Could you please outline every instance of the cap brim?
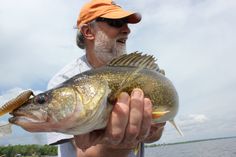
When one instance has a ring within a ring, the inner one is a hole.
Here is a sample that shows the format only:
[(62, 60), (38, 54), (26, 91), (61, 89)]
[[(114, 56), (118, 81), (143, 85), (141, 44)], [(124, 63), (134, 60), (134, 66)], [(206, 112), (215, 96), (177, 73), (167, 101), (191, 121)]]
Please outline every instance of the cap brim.
[(117, 19), (126, 18), (127, 16), (128, 22), (129, 23), (137, 23), (141, 21), (142, 17), (140, 13), (137, 13), (126, 11), (122, 9), (118, 9), (116, 10), (112, 10), (112, 12), (108, 12), (103, 15), (100, 16), (100, 17), (112, 19)]

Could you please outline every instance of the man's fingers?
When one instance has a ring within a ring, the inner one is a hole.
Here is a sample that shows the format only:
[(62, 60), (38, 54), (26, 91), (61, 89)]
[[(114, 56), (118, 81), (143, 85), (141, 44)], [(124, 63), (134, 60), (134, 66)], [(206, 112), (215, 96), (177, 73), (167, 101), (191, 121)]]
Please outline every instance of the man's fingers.
[(106, 131), (105, 139), (106, 141), (111, 143), (112, 144), (118, 144), (123, 140), (125, 132), (125, 129), (127, 125), (129, 116), (129, 108), (130, 98), (128, 94), (124, 92), (122, 92), (119, 96), (117, 102), (114, 107), (112, 111), (111, 116), (108, 123)]
[(78, 147), (82, 149), (86, 149), (92, 146), (91, 142), (90, 141), (90, 134), (89, 133), (87, 134), (79, 135), (75, 135), (74, 138), (75, 142)]
[(150, 129), (152, 118), (152, 104), (150, 100), (151, 99), (145, 98), (144, 99), (144, 107), (143, 118), (140, 132), (139, 136), (136, 138), (141, 141), (145, 139), (148, 136)]
[(166, 123), (164, 122), (165, 123), (152, 124), (149, 134), (145, 139), (144, 142), (149, 143), (159, 140), (161, 138), (164, 128), (164, 127)]
[(127, 142), (131, 141), (130, 142), (134, 141), (139, 134), (141, 125), (142, 124), (143, 112), (144, 104), (143, 106), (144, 95), (142, 90), (137, 88), (133, 90), (131, 94), (130, 109), (129, 121), (126, 130), (126, 134), (125, 141)]

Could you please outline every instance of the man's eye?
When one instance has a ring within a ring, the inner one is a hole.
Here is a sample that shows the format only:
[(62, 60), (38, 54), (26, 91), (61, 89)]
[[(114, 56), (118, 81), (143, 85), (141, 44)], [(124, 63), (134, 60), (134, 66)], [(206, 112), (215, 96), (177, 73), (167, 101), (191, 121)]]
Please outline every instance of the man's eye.
[(126, 24), (127, 23), (123, 20), (110, 20), (108, 23), (110, 26), (118, 28), (122, 27), (125, 23)]
[(43, 94), (39, 94), (41, 95), (36, 96), (34, 100), (35, 103), (40, 104), (44, 104), (47, 100), (47, 96)]

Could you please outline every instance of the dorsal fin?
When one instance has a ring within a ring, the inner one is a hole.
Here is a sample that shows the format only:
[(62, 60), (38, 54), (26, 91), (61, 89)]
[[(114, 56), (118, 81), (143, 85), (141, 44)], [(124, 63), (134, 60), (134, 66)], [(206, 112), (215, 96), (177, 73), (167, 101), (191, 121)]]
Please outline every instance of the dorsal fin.
[(148, 69), (153, 70), (159, 71), (159, 68), (157, 64), (155, 63), (156, 59), (151, 55), (146, 55), (148, 54), (143, 55), (143, 54), (137, 51), (130, 54), (125, 54), (117, 58), (112, 60), (107, 66), (124, 66), (135, 67)]
[(136, 52), (129, 54), (125, 54), (117, 58), (112, 60), (107, 66), (118, 67), (136, 67), (134, 70), (127, 75), (125, 77), (121, 83), (119, 89), (114, 92), (112, 96), (109, 98), (111, 102), (117, 98), (118, 94), (130, 84), (130, 82), (133, 82), (138, 76), (137, 74), (141, 71), (139, 70), (146, 69), (154, 70), (158, 72), (160, 71), (160, 70), (158, 66), (155, 62), (156, 60), (153, 56), (149, 55), (143, 55), (143, 54), (136, 51)]

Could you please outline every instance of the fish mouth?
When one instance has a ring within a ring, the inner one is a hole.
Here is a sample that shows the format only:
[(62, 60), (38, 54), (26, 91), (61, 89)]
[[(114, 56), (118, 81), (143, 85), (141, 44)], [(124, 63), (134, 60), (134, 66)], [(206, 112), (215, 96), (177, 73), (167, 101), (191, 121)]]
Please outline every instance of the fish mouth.
[[(29, 112), (16, 111), (12, 113), (11, 113), (13, 117), (12, 117), (7, 120), (11, 123), (19, 126), (25, 130), (31, 132), (48, 132), (50, 131), (50, 127), (47, 120), (46, 120), (45, 116), (39, 114), (39, 111), (38, 113), (36, 112), (33, 113)], [(37, 113), (37, 115), (34, 114)]]
[(22, 122), (39, 123), (45, 122), (47, 119), (44, 114), (41, 113), (43, 112), (37, 112), (39, 111), (31, 112), (19, 111), (15, 111), (11, 113), (10, 114), (14, 117), (9, 118), (9, 122), (14, 124), (18, 124), (18, 123), (20, 124)]

